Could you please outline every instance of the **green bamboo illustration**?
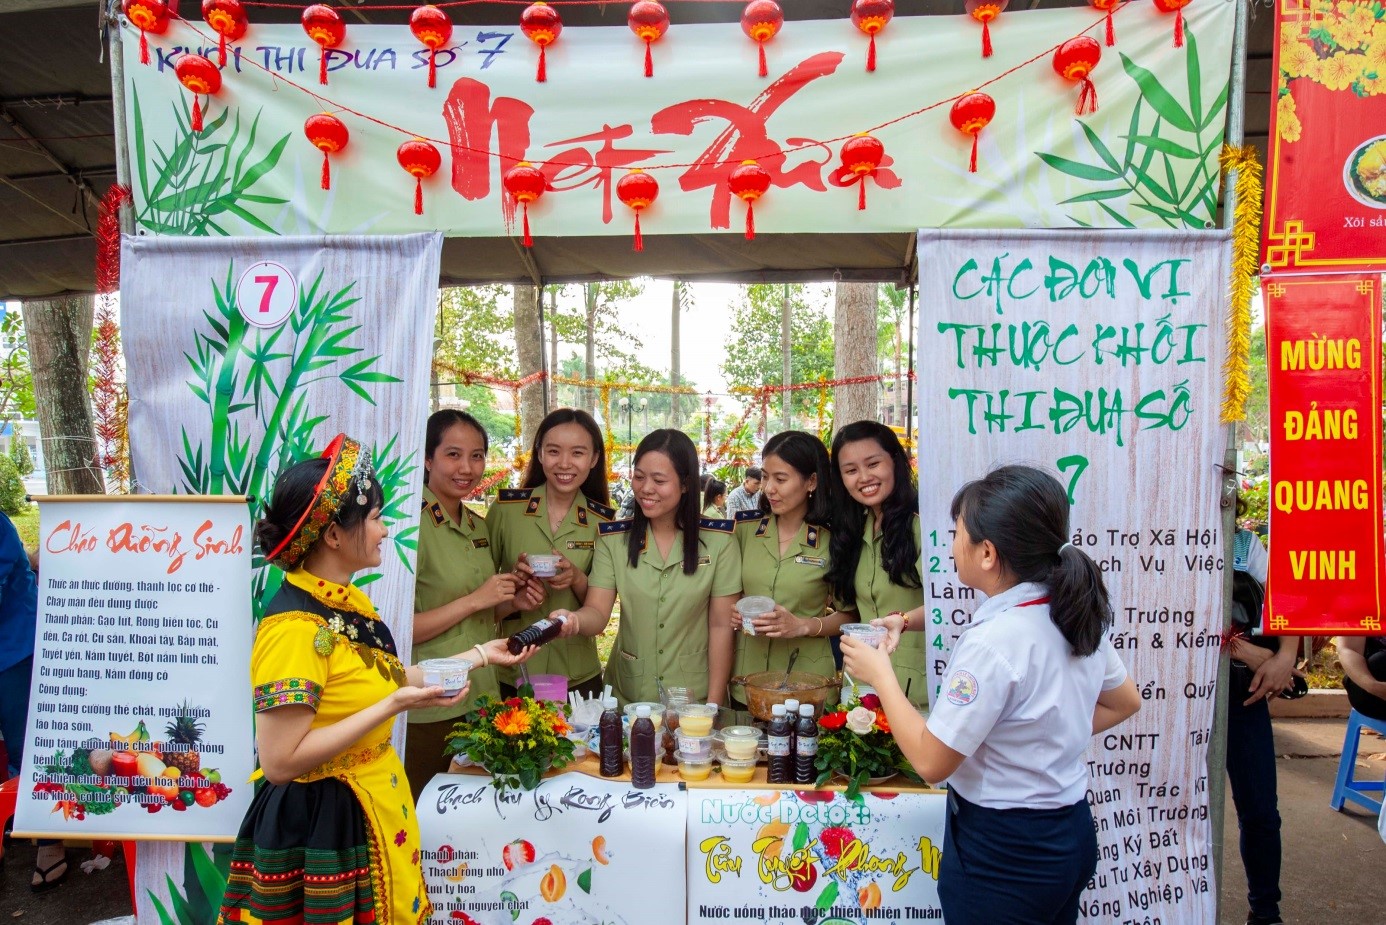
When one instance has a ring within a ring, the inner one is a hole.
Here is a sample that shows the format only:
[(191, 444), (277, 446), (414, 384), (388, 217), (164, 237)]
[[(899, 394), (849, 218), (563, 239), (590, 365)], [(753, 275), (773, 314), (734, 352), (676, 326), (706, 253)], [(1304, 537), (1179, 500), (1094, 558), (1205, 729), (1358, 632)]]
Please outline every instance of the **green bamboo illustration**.
[[(1136, 225), (1108, 202), (1128, 199), (1130, 208), (1154, 215), (1170, 228), (1206, 228), (1215, 220), (1219, 175), (1207, 165), (1222, 143), (1222, 132), (1218, 130), (1218, 119), (1227, 104), (1228, 87), (1226, 83), (1217, 97), (1205, 107), (1201, 87), (1201, 72), (1196, 38), (1187, 31), (1185, 52), (1188, 98), (1182, 104), (1152, 73), (1121, 54), (1124, 73), (1135, 82), (1141, 92), (1130, 118), (1122, 156), (1119, 160), (1093, 129), (1080, 120), (1078, 124), (1100, 163), (1085, 163), (1038, 151), (1037, 156), (1056, 171), (1105, 186), (1064, 200), (1061, 204), (1094, 203), (1116, 223), (1130, 229)], [(1181, 186), (1173, 163), (1178, 160), (1194, 160), (1197, 166)], [(1077, 225), (1090, 225), (1070, 213), (1069, 218)]]

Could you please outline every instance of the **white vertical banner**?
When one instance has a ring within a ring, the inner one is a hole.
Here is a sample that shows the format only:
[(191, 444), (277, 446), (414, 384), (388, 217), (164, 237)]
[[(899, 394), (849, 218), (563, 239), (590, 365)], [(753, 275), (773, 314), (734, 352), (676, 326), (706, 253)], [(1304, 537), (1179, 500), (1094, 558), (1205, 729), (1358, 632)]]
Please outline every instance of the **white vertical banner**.
[(1110, 636), (1145, 699), (1137, 717), (1094, 739), (1089, 750), (1090, 791), (1100, 850), (1097, 872), (1081, 906), (1084, 920), (1212, 921), (1215, 907), (1206, 769), (1221, 630), (1223, 573), (1220, 498), (1225, 429), (1219, 422), (1230, 251), (1227, 232), (946, 232), (920, 231), (920, 425), (919, 469), (930, 689), (935, 697), (949, 653), (981, 600), (960, 583), (949, 555), (952, 536), (948, 502), (961, 485), (1002, 464), (1023, 463), (1047, 469), (1065, 486), (1073, 503), (1071, 542), (1099, 562), (1115, 613)]

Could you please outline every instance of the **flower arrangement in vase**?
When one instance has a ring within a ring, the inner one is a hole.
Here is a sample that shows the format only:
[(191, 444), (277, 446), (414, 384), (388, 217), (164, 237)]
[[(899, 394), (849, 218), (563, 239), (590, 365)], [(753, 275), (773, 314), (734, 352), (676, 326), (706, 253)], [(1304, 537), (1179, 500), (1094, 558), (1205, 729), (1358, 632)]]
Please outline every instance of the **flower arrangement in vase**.
[(921, 780), (904, 756), (891, 733), (891, 729), (878, 697), (872, 692), (859, 697), (854, 686), (851, 697), (834, 711), (825, 713), (818, 721), (820, 732), (815, 765), (820, 773), (816, 784), (822, 786), (836, 773), (847, 779), (846, 796), (850, 799), (857, 799), (863, 786), (901, 774), (916, 782)]
[(509, 788), (535, 789), (547, 770), (562, 768), (573, 760), (574, 744), (567, 736), (570, 730), (564, 706), (534, 698), (532, 687), (526, 685), (520, 688), (520, 696), (500, 700), (485, 695), (455, 723), (447, 738), (446, 754), (465, 756), (491, 773), (494, 787), (502, 793)]

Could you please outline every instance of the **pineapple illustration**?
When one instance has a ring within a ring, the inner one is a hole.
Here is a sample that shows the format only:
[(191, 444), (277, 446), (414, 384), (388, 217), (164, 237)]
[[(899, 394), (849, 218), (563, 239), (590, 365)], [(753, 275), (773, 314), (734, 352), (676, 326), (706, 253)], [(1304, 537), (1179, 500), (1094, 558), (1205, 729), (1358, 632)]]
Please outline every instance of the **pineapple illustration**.
[(200, 772), (201, 764), (200, 756), (196, 748), (200, 741), (204, 730), (202, 725), (193, 714), (193, 709), (186, 700), (179, 707), (179, 711), (168, 724), (165, 731), (169, 741), (164, 750), (164, 760), (169, 766), (177, 767), (185, 777)]

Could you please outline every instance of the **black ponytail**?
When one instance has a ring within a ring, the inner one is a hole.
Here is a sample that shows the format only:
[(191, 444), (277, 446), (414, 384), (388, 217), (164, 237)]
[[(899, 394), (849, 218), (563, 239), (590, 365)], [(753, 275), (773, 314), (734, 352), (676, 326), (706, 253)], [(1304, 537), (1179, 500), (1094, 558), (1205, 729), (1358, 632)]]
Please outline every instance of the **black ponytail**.
[(965, 484), (953, 498), (949, 515), (961, 520), (974, 544), (987, 540), (996, 547), (1002, 566), (1022, 582), (1043, 583), (1049, 590), (1051, 618), (1077, 657), (1085, 657), (1095, 653), (1112, 622), (1111, 605), (1099, 567), (1086, 553), (1068, 543), (1070, 506), (1063, 488), (1053, 476), (1036, 468), (1014, 465), (998, 468), (981, 479)]

